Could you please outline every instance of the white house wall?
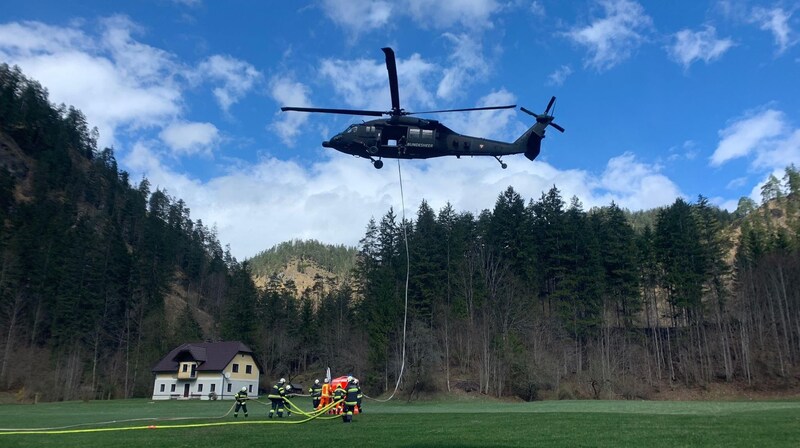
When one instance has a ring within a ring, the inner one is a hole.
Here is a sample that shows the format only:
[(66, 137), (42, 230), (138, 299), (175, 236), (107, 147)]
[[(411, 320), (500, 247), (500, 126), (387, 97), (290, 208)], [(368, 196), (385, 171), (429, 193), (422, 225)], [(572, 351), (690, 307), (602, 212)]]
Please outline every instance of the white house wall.
[[(212, 391), (217, 394), (217, 399), (231, 399), (242, 387), (246, 387), (250, 398), (258, 398), (258, 374), (253, 378), (225, 378), (222, 373), (199, 373), (196, 379), (188, 380), (177, 378), (177, 372), (173, 374), (158, 374), (155, 379), (152, 400), (189, 399), (210, 400), (209, 395)], [(188, 396), (184, 396), (186, 385), (188, 385)]]

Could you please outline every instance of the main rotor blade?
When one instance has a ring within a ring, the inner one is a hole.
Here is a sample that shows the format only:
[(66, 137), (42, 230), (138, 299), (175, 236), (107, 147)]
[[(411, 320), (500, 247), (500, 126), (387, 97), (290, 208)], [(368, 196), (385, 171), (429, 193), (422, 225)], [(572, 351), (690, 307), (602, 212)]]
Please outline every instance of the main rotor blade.
[(564, 131), (565, 133), (565, 129), (559, 125), (553, 122), (550, 122), (549, 125), (553, 127), (559, 131), (563, 133)]
[(314, 112), (324, 113), (354, 115), (371, 116), (377, 116), (379, 117), (390, 113), (388, 112), (381, 111), (363, 110), (339, 109), (319, 108), (291, 107), (281, 107), (282, 111)]
[(400, 108), (397, 73), (395, 55), (391, 47), (382, 48), (382, 50), (385, 54), (386, 65), (388, 73), (391, 96), (392, 108), (392, 112), (399, 112)]
[(551, 99), (548, 104), (544, 113), (544, 115), (547, 115), (549, 112), (556, 98), (555, 96), (552, 96)]
[(514, 105), (508, 105), (506, 106), (496, 106), (473, 108), (454, 109), (442, 110), (425, 111), (417, 112), (410, 112), (406, 113), (407, 115), (418, 114), (440, 113), (449, 112), (455, 112), (472, 111), (485, 110), (508, 109), (517, 107)]
[(538, 118), (539, 115), (523, 107), (520, 107), (520, 109), (521, 111), (533, 116), (537, 118)]

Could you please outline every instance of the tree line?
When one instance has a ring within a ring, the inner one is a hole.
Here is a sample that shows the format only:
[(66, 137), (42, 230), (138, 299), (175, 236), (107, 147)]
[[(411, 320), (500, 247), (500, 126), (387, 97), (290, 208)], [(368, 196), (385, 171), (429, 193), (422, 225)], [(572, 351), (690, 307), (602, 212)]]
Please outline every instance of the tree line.
[[(119, 170), (112, 149), (97, 150), (96, 133), (77, 109), (49, 104), (46, 90), (11, 66), (0, 65), (0, 325), (0, 389), (40, 393), (51, 399), (147, 396), (153, 386), (149, 368), (174, 345), (200, 339), (242, 340), (256, 351), (267, 371), (263, 378), (319, 375), (327, 368), (361, 377), (370, 395), (390, 391), (403, 370), (400, 386), (407, 396), (433, 391), (468, 390), (501, 397), (646, 397), (662, 388), (704, 386), (719, 380), (751, 387), (793, 387), (800, 350), (800, 265), (798, 261), (798, 171), (791, 165), (782, 180), (772, 177), (762, 189), (762, 204), (743, 198), (734, 214), (719, 209), (702, 197), (646, 212), (629, 213), (615, 204), (585, 210), (577, 197), (566, 201), (555, 186), (537, 198), (525, 199), (511, 187), (500, 193), (493, 208), (477, 214), (457, 211), (449, 204), (436, 212), (423, 200), (413, 219), (400, 219), (392, 209), (367, 224), (353, 265), (345, 261), (348, 250), (320, 248), (318, 243), (292, 243), (313, 259), (319, 253), (333, 266), (353, 266), (350, 275), (322, 279), (304, 291), (275, 274), (261, 291), (253, 283), (251, 262), (238, 262), (218, 241), (214, 229), (190, 218), (188, 205), (142, 179), (134, 188), (126, 172)], [(186, 297), (186, 306), (169, 319), (164, 300), (169, 294)], [(201, 327), (195, 316), (202, 310), (213, 318), (212, 326)], [(267, 259), (284, 257), (288, 247), (266, 251)]]
[(450, 204), (436, 212), (423, 200), (413, 220), (401, 221), (391, 208), (380, 220), (371, 219), (361, 240), (352, 279), (327, 292), (321, 285), (296, 293), (275, 275), (268, 289), (253, 304), (253, 313), (263, 324), (254, 334), (271, 370), (291, 375), (330, 366), (334, 371), (359, 375), (373, 394), (392, 390), (402, 369), (402, 389), (410, 396), (422, 392), (462, 389), (498, 396), (518, 396), (529, 400), (544, 397), (609, 397), (646, 398), (662, 389), (674, 387), (705, 387), (717, 381), (755, 388), (794, 388), (800, 344), (800, 272), (798, 261), (799, 172), (790, 165), (782, 181), (774, 177), (764, 186), (761, 206), (744, 197), (735, 213), (720, 210), (701, 195), (692, 203), (678, 197), (672, 205), (634, 215), (614, 204), (585, 211), (577, 197), (567, 203), (555, 186), (535, 200), (524, 200), (511, 186), (499, 195), (494, 208), (477, 214), (456, 211)]
[[(35, 394), (44, 399), (62, 399), (145, 396), (152, 391), (151, 366), (172, 347), (187, 340), (224, 337), (218, 325), (203, 334), (192, 310), (200, 309), (219, 317), (242, 272), (249, 272), (245, 264), (237, 262), (219, 242), (214, 228), (192, 220), (188, 206), (161, 189), (153, 190), (145, 177), (133, 188), (128, 173), (119, 169), (112, 149), (97, 149), (97, 133), (76, 108), (50, 105), (47, 92), (39, 83), (26, 78), (16, 66), (0, 65), (0, 275), (0, 390), (17, 390), (23, 400)], [(179, 291), (191, 300), (173, 325), (166, 317), (164, 297)]]

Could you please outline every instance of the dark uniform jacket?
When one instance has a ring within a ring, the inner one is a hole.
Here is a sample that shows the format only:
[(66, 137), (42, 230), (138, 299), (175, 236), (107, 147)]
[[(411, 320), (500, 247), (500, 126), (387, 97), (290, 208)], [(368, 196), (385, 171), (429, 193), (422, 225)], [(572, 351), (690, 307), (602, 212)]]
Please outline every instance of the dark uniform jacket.
[(283, 385), (276, 383), (272, 388), (270, 393), (268, 396), (269, 399), (276, 399), (283, 398), (285, 395), (285, 388)]
[(248, 393), (246, 392), (238, 391), (234, 396), (235, 400), (238, 402), (242, 403), (248, 400)]
[(345, 395), (345, 390), (338, 386), (334, 393), (334, 401), (337, 401), (343, 399)]
[(318, 384), (314, 384), (309, 388), (309, 392), (312, 398), (320, 398), (321, 394), (322, 386)]
[(350, 383), (346, 391), (345, 404), (350, 405), (356, 405), (357, 403), (359, 393), (359, 389), (357, 385)]

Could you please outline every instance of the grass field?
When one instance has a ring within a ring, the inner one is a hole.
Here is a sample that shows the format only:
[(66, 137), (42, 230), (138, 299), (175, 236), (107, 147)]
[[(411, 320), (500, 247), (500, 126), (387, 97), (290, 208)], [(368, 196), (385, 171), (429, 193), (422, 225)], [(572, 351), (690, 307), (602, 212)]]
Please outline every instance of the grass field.
[[(231, 402), (167, 401), (131, 400), (53, 403), (30, 405), (0, 405), (0, 428), (47, 428), (133, 419), (158, 418), (163, 420), (145, 420), (75, 427), (70, 429), (104, 428), (113, 430), (104, 432), (56, 434), (0, 434), (0, 447), (209, 447), (228, 446), (245, 447), (268, 446), (285, 448), (310, 446), (341, 447), (345, 446), (456, 447), (532, 446), (553, 447), (669, 447), (692, 446), (745, 447), (800, 447), (800, 401), (676, 402), (654, 401), (556, 401), (525, 403), (507, 403), (480, 399), (467, 399), (418, 403), (365, 401), (365, 414), (356, 416), (352, 424), (342, 424), (339, 418), (286, 424), (290, 421), (301, 421), (303, 417), (295, 415), (288, 419), (266, 419), (267, 406), (251, 401), (249, 418), (220, 417), (230, 409)], [(218, 426), (179, 428), (169, 426), (212, 423)], [(310, 407), (307, 399), (297, 398), (294, 402), (306, 408)], [(186, 420), (164, 420), (175, 417), (198, 417)], [(123, 427), (144, 429), (115, 430)]]

